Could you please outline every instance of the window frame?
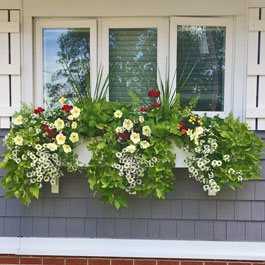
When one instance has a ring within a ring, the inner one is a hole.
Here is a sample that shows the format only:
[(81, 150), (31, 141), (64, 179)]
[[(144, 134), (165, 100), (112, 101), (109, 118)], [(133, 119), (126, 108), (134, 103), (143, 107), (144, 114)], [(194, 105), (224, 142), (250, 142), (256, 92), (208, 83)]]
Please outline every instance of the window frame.
[[(227, 116), (233, 108), (232, 104), (233, 92), (233, 71), (234, 67), (233, 60), (233, 26), (234, 22), (232, 17), (223, 18), (217, 17), (170, 17), (170, 35), (169, 47), (170, 54), (169, 58), (170, 80), (173, 80), (175, 72), (175, 70), (172, 70), (177, 68), (177, 25), (198, 26), (215, 26), (226, 27), (225, 52), (225, 69), (224, 92), (224, 111), (193, 111), (199, 115), (202, 115), (207, 112), (207, 116), (214, 117), (212, 116), (219, 114), (221, 118)], [(176, 88), (176, 82), (173, 82), (173, 88)]]
[(35, 77), (34, 82), (35, 88), (33, 97), (34, 101), (37, 106), (44, 106), (44, 91), (43, 68), (43, 29), (77, 28), (89, 28), (90, 36), (90, 79), (92, 95), (95, 88), (94, 85), (96, 81), (97, 69), (97, 19), (72, 19), (36, 19), (35, 24), (35, 36), (34, 40), (35, 52), (34, 63), (35, 67), (34, 74)]
[[(163, 80), (166, 74), (167, 65), (168, 49), (168, 42), (169, 22), (169, 18), (106, 18), (100, 20), (99, 25), (99, 30), (98, 34), (99, 38), (99, 47), (100, 52), (98, 60), (102, 64), (104, 71), (103, 77), (106, 78), (109, 72), (109, 29), (116, 29), (145, 28), (157, 28), (157, 80), (159, 80), (159, 70)], [(107, 100), (109, 100), (109, 93), (107, 93)]]

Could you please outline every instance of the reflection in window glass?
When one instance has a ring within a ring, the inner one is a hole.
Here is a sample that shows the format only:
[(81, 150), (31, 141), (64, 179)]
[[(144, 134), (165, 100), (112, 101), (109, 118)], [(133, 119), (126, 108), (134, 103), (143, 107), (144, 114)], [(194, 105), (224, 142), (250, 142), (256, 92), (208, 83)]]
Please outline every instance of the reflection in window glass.
[[(183, 104), (186, 104), (193, 97), (199, 95), (200, 97), (196, 110), (201, 111), (224, 111), (224, 86), (225, 64), (225, 38), (226, 32), (225, 27), (207, 26), (178, 26), (177, 31), (177, 78)], [(192, 72), (186, 84), (181, 89), (181, 85), (192, 70)]]
[(117, 101), (121, 103), (130, 102), (131, 98), (128, 93), (128, 89), (135, 91), (147, 100), (147, 91), (156, 86), (157, 62), (157, 28), (149, 28), (147, 29), (109, 29), (109, 59), (110, 81), (110, 88), (109, 97), (110, 101)]
[(74, 97), (72, 86), (72, 81), (66, 69), (65, 65), (69, 65), (68, 66), (81, 91), (82, 95), (86, 96), (86, 75), (89, 82), (90, 72), (90, 34), (89, 29), (78, 29), (75, 28), (71, 29), (43, 29), (43, 72), (44, 94), (44, 106), (56, 106), (59, 98), (63, 95), (70, 99)]

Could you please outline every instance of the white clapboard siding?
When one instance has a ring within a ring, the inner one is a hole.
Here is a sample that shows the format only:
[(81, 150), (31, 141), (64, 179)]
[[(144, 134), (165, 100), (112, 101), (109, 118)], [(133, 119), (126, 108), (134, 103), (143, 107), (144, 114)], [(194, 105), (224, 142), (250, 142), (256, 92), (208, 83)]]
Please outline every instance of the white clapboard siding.
[(14, 112), (19, 110), (20, 106), (21, 96), (20, 73), (20, 42), (19, 23), (20, 19), (19, 10), (0, 10), (0, 75), (0, 94), (1, 92), (0, 101), (0, 128), (10, 128), (10, 118), (14, 113)]
[(265, 0), (260, 1), (258, 0), (250, 0), (249, 17), (249, 22), (248, 45), (248, 66), (247, 89), (247, 94), (246, 121), (250, 127), (254, 130), (265, 130)]

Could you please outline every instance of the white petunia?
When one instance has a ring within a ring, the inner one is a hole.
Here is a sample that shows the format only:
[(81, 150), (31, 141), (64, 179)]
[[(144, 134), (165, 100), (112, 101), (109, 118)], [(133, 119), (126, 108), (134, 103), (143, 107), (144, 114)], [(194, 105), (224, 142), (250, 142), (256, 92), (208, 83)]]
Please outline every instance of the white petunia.
[(74, 129), (78, 128), (77, 127), (77, 123), (76, 122), (72, 122), (71, 128)]
[(22, 145), (23, 143), (23, 138), (20, 136), (16, 136), (14, 139), (15, 144), (18, 145)]
[(138, 133), (133, 132), (130, 137), (130, 139), (134, 144), (138, 144), (136, 143), (140, 142), (140, 134)]
[(56, 140), (59, 145), (61, 145), (65, 143), (66, 137), (67, 136), (65, 136), (61, 133), (60, 133), (56, 136)]
[(65, 124), (63, 120), (59, 118), (54, 122), (56, 123), (54, 123), (57, 130), (61, 130), (62, 129), (65, 127)]
[(18, 125), (21, 125), (22, 123), (23, 118), (22, 117), (21, 115), (20, 115), (16, 117), (14, 123), (14, 124)]
[(146, 149), (150, 146), (150, 143), (144, 140), (145, 141), (141, 141), (140, 144), (141, 148)]
[(144, 135), (150, 137), (151, 135), (151, 130), (149, 126), (144, 126), (142, 129), (143, 136)]
[(129, 119), (125, 119), (123, 123), (123, 127), (127, 130), (130, 131), (133, 127), (133, 122)]
[(54, 143), (49, 143), (47, 146), (47, 148), (51, 151), (56, 151), (57, 149), (57, 145)]
[(74, 119), (73, 115), (69, 115), (67, 118), (72, 121)]
[(71, 142), (73, 142), (74, 143), (79, 141), (79, 138), (78, 133), (74, 132), (72, 132), (69, 138)]
[(67, 99), (63, 97), (61, 97), (59, 101), (61, 105), (62, 104), (63, 105), (66, 101)]
[(80, 109), (78, 107), (74, 106), (72, 110), (70, 111), (74, 118), (75, 118), (79, 117), (80, 113)]
[(120, 110), (116, 110), (114, 114), (114, 117), (117, 118), (121, 118), (123, 114)]
[(123, 132), (123, 128), (121, 127), (117, 127), (115, 130), (116, 133), (122, 133)]
[(131, 153), (135, 152), (136, 148), (135, 145), (129, 145), (128, 147), (127, 145), (126, 151)]
[(142, 123), (144, 122), (144, 117), (143, 116), (139, 116), (139, 122)]
[(70, 146), (68, 145), (63, 145), (64, 152), (67, 153), (71, 152), (72, 150)]

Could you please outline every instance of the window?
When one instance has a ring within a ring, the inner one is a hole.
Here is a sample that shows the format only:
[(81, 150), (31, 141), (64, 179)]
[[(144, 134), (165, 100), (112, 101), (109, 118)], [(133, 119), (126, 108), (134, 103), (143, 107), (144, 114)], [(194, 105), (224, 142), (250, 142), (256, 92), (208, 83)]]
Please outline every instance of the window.
[(86, 19), (50, 20), (46, 19), (36, 21), (36, 54), (35, 58), (36, 68), (36, 79), (35, 86), (37, 90), (35, 100), (38, 105), (53, 105), (63, 93), (70, 98), (72, 94), (71, 81), (67, 75), (65, 69), (67, 64), (85, 96), (85, 75), (88, 75), (92, 89), (95, 84), (97, 68), (97, 60), (103, 68), (103, 81), (108, 73), (110, 78), (108, 100), (124, 103), (131, 101), (129, 94), (132, 90), (138, 93), (148, 101), (147, 91), (155, 87), (160, 74), (163, 82), (166, 77), (166, 71), (170, 72), (170, 83), (175, 78), (173, 85), (180, 91), (183, 106), (194, 96), (200, 96), (196, 111), (213, 115), (217, 114), (226, 115), (232, 110), (232, 100), (233, 96), (232, 85), (232, 51), (233, 41), (232, 34), (233, 18), (195, 18), (174, 17), (170, 18), (106, 18), (95, 20)]
[(56, 105), (61, 95), (64, 95), (70, 98), (74, 97), (72, 86), (72, 81), (69, 77), (69, 70), (76, 81), (81, 92), (85, 96), (87, 92), (86, 87), (87, 80), (93, 84), (93, 78), (95, 78), (96, 62), (96, 21), (81, 21), (75, 20), (71, 21), (50, 21), (44, 20), (36, 22), (36, 35), (38, 36), (37, 40), (40, 43), (36, 46), (37, 56), (36, 60), (37, 72), (37, 88), (41, 83), (41, 88), (36, 95), (36, 101), (38, 105), (50, 106), (51, 107)]
[(217, 113), (226, 113), (230, 111), (231, 86), (232, 42), (231, 31), (232, 19), (191, 18), (171, 18), (170, 41), (170, 54), (171, 62), (170, 66), (173, 73), (176, 68), (176, 77), (175, 84), (180, 93), (183, 105), (187, 103), (189, 99), (199, 95), (199, 100), (197, 106), (197, 111)]
[(148, 100), (147, 93), (151, 88), (155, 88), (157, 79), (158, 69), (166, 69), (166, 64), (167, 50), (165, 49), (166, 45), (165, 30), (165, 19), (128, 20), (124, 19), (116, 20), (107, 19), (102, 21), (102, 49), (104, 68), (109, 70), (110, 77), (109, 100), (122, 103), (131, 101), (129, 94), (132, 90), (141, 95), (146, 100)]

